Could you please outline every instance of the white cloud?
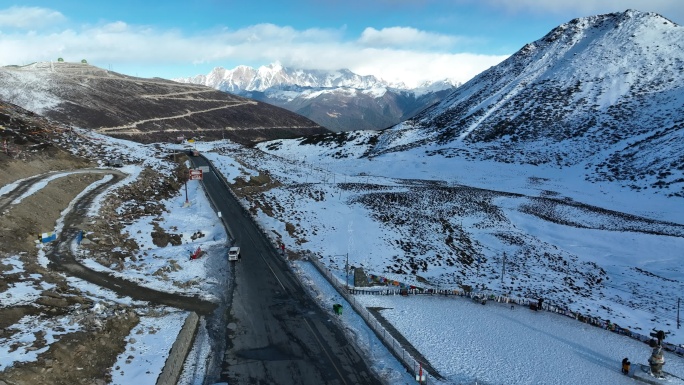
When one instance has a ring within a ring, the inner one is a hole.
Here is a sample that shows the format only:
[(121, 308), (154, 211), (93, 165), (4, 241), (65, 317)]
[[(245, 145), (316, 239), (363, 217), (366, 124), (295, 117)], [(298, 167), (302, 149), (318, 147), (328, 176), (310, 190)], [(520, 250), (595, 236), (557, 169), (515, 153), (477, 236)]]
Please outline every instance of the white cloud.
[(60, 12), (49, 9), (37, 7), (19, 7), (15, 6), (9, 8), (0, 10), (0, 28), (36, 29), (55, 24), (65, 21), (67, 19)]
[(228, 39), (228, 43), (242, 43), (263, 41), (270, 42), (293, 42), (297, 41), (304, 42), (324, 42), (342, 38), (342, 31), (332, 29), (312, 28), (304, 30), (297, 30), (289, 26), (281, 26), (265, 23), (251, 26), (238, 30), (225, 30), (218, 32), (219, 37)]
[(425, 47), (446, 48), (450, 48), (457, 43), (460, 39), (456, 37), (423, 31), (409, 27), (396, 27), (384, 28), (380, 30), (371, 27), (367, 27), (362, 33), (358, 41), (361, 45), (378, 48), (393, 47), (421, 46)]
[(129, 30), (129, 26), (124, 22), (120, 21), (116, 21), (118, 22), (109, 23), (102, 26), (99, 30), (104, 33), (110, 33), (114, 34), (119, 33), (125, 33)]
[(654, 12), (659, 13), (663, 16), (669, 18), (678, 23), (684, 23), (684, 10), (681, 0), (603, 0), (599, 1), (595, 0), (517, 0), (513, 1), (509, 0), (478, 0), (480, 4), (488, 5), (493, 9), (503, 9), (512, 12), (519, 12), (524, 13), (529, 12), (541, 14), (545, 13), (564, 14), (573, 14), (573, 17), (579, 17), (605, 13), (620, 12), (630, 9), (646, 12)]
[(440, 80), (448, 78), (463, 83), (467, 81), (484, 70), (503, 61), (507, 56), (480, 55), (467, 53), (422, 53), (417, 56), (415, 52), (386, 49), (384, 50), (372, 50), (372, 60), (366, 60), (360, 57), (358, 61), (350, 66), (354, 71), (363, 74), (378, 74), (386, 80), (393, 81), (401, 81), (410, 86), (415, 86), (426, 80)]
[[(61, 57), (68, 61), (87, 59), (89, 63), (103, 67), (113, 66), (114, 71), (120, 67), (137, 68), (129, 74), (136, 75), (141, 71), (147, 76), (177, 77), (197, 75), (196, 64), (228, 67), (239, 64), (260, 65), (278, 61), (287, 66), (318, 69), (337, 69), (346, 68), (364, 75), (371, 74), (390, 81), (400, 81), (412, 86), (423, 81), (449, 78), (463, 82), (485, 69), (503, 60), (504, 56), (491, 56), (462, 53), (451, 53), (446, 49), (458, 41), (457, 37), (426, 32), (411, 28), (397, 27), (380, 30), (366, 29), (363, 34), (350, 41), (344, 39), (344, 29), (311, 29), (301, 30), (269, 24), (259, 24), (236, 30), (214, 30), (195, 35), (188, 35), (176, 30), (156, 30), (152, 28), (132, 25), (120, 21), (97, 26), (84, 26), (77, 30), (69, 29), (53, 33), (27, 32), (4, 33), (0, 39), (0, 65), (25, 64), (37, 61), (49, 61)], [(154, 73), (158, 68), (187, 67), (186, 72), (171, 74)]]

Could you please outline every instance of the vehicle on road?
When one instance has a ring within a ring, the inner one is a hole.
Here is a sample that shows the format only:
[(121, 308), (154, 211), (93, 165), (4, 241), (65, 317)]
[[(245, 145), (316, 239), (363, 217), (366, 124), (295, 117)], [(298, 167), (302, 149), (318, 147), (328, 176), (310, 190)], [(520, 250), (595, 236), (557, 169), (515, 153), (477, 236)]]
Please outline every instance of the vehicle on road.
[(106, 160), (106, 165), (110, 167), (123, 167), (123, 163), (122, 159), (118, 158), (112, 158)]
[(240, 247), (238, 247), (234, 246), (229, 249), (228, 256), (228, 260), (231, 261), (238, 261), (241, 257), (240, 251)]

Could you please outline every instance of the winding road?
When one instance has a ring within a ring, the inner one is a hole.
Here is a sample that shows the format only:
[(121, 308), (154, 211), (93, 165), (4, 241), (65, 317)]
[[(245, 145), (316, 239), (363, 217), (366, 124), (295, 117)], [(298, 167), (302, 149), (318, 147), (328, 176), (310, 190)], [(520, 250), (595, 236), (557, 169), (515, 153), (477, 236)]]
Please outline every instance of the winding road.
[[(80, 263), (73, 254), (70, 245), (79, 232), (77, 225), (81, 223), (94, 199), (106, 189), (122, 180), (127, 175), (117, 170), (103, 169), (84, 169), (61, 173), (63, 174), (84, 173), (94, 173), (113, 176), (110, 180), (98, 185), (81, 196), (70, 211), (63, 217), (64, 226), (57, 240), (46, 254), (50, 261), (49, 267), (58, 271), (62, 271), (69, 275), (77, 277), (102, 287), (108, 288), (118, 294), (135, 299), (196, 312), (201, 315), (206, 315), (211, 313), (217, 308), (217, 304), (202, 299), (198, 297), (191, 297), (154, 290), (106, 273), (93, 270)], [(0, 211), (24, 194), (37, 184), (60, 173), (49, 173), (39, 175), (23, 180), (12, 190), (0, 196)]]
[[(232, 239), (241, 246), (242, 259), (234, 265), (235, 277), (228, 296), (231, 303), (220, 307), (216, 304), (199, 298), (153, 290), (103, 272), (94, 271), (78, 262), (70, 247), (79, 230), (78, 226), (96, 197), (112, 185), (123, 179), (127, 175), (116, 170), (93, 169), (76, 171), (112, 175), (111, 179), (96, 186), (80, 196), (63, 220), (64, 227), (54, 245), (46, 254), (50, 261), (50, 267), (132, 298), (196, 312), (201, 315), (211, 315), (226, 332), (218, 334), (226, 338), (225, 342), (218, 345), (226, 347), (215, 364), (221, 367), (210, 371), (204, 383), (227, 382), (231, 384), (290, 384), (333, 385), (382, 384), (368, 367), (355, 344), (348, 341), (338, 323), (331, 319), (332, 314), (321, 309), (304, 289), (285, 261), (232, 194), (224, 181), (215, 171), (204, 174), (203, 184), (216, 209), (220, 211)], [(13, 190), (1, 196), (0, 209), (6, 207), (37, 184), (54, 175), (44, 174), (22, 181)], [(202, 157), (193, 157), (194, 165), (213, 167)], [(227, 312), (216, 318), (216, 312)]]

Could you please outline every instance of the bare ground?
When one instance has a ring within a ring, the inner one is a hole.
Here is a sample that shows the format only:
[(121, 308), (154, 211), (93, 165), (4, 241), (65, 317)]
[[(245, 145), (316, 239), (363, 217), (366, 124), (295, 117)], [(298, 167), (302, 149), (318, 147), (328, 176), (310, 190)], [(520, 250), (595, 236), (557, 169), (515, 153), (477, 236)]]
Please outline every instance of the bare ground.
[[(50, 318), (56, 321), (75, 317), (82, 327), (80, 331), (63, 335), (57, 342), (50, 344), (45, 339), (45, 333), (36, 333), (34, 341), (28, 347), (17, 341), (10, 349), (38, 350), (50, 345), (46, 352), (39, 354), (37, 361), (17, 364), (0, 372), (0, 380), (8, 384), (104, 384), (110, 377), (110, 371), (118, 355), (125, 348), (125, 339), (139, 320), (134, 311), (126, 306), (110, 303), (112, 316), (89, 314), (94, 302), (75, 288), (69, 286), (63, 275), (45, 268), (37, 262), (38, 250), (36, 242), (40, 233), (52, 230), (62, 211), (84, 188), (103, 177), (95, 174), (71, 174), (51, 181), (44, 188), (16, 204), (8, 206), (0, 217), (0, 270), (3, 278), (0, 282), (0, 297), (12, 284), (31, 282), (37, 286), (43, 283), (54, 285), (52, 289), (45, 291), (34, 303), (0, 307), (0, 338), (11, 339), (13, 335), (22, 331), (14, 325), (24, 317)], [(0, 184), (4, 185), (15, 180), (55, 170), (80, 168), (90, 163), (60, 152), (56, 161), (38, 158), (27, 162), (13, 161), (3, 163), (3, 167), (10, 172), (0, 173)], [(7, 274), (11, 267), (3, 263), (6, 256), (18, 255), (25, 268), (20, 273)]]
[[(37, 354), (37, 358), (0, 368), (0, 384), (104, 384), (109, 382), (118, 356), (126, 347), (126, 340), (142, 315), (154, 316), (164, 311), (154, 303), (166, 303), (175, 308), (185, 309), (185, 305), (200, 306), (206, 313), (216, 305), (201, 300), (153, 291), (103, 273), (90, 272), (71, 259), (67, 264), (49, 263), (39, 254), (39, 233), (52, 231), (63, 212), (85, 188), (104, 177), (103, 173), (84, 169), (98, 166), (98, 162), (111, 156), (109, 149), (100, 146), (98, 141), (65, 127), (57, 125), (33, 113), (0, 101), (0, 188), (17, 182), (17, 187), (0, 195), (0, 343), (14, 355)], [(125, 257), (131, 256), (137, 245), (122, 232), (124, 224), (143, 215), (161, 217), (164, 207), (158, 202), (178, 193), (185, 170), (181, 165), (174, 172), (144, 169), (139, 179), (110, 193), (102, 200), (98, 218), (84, 220), (81, 203), (64, 218), (64, 230), (74, 226), (86, 230), (92, 242), (87, 246), (93, 258), (108, 266), (115, 265)], [(143, 305), (128, 305), (129, 301), (82, 292), (65, 277), (75, 273), (69, 269), (78, 270), (77, 276), (95, 283), (100, 280), (102, 286), (127, 291), (121, 295), (135, 298), (139, 293), (147, 302)], [(54, 178), (54, 174), (62, 174), (17, 203), (18, 199), (41, 179)], [(13, 298), (18, 286), (28, 288), (37, 294)], [(156, 236), (161, 241), (175, 237), (161, 230)], [(45, 256), (50, 257), (56, 248), (44, 247)], [(86, 202), (92, 199), (92, 192), (78, 199)], [(61, 255), (60, 260), (67, 262), (69, 256)], [(132, 360), (137, 353), (132, 351), (129, 356)], [(112, 253), (113, 247), (123, 252)], [(73, 155), (64, 148), (82, 156)]]

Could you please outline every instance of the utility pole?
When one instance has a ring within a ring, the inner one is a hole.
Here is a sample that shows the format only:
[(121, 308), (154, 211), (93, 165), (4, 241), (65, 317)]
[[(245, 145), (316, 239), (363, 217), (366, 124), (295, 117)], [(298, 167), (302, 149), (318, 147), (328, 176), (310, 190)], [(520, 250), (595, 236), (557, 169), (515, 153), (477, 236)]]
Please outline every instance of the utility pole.
[(677, 307), (677, 329), (679, 329), (681, 325), (680, 320), (680, 304), (681, 298), (678, 298)]
[[(189, 203), (188, 195), (187, 184), (187, 180), (189, 179), (189, 175), (188, 174), (188, 178), (186, 178), (185, 183), (185, 204), (188, 205)], [(189, 171), (187, 172), (189, 173)]]
[(348, 252), (346, 255), (346, 264), (345, 268), (346, 274), (346, 285), (347, 293), (349, 290), (349, 267)]
[(337, 261), (338, 259), (336, 258), (340, 257), (344, 257), (346, 258), (345, 269), (345, 277), (346, 275), (345, 287), (347, 290), (348, 292), (349, 286), (348, 280), (349, 278), (349, 268), (348, 253), (344, 255), (333, 255), (331, 260), (335, 259), (333, 260)]
[(505, 271), (506, 255), (504, 251), (503, 255), (502, 264), (501, 282), (503, 285), (503, 282)]

